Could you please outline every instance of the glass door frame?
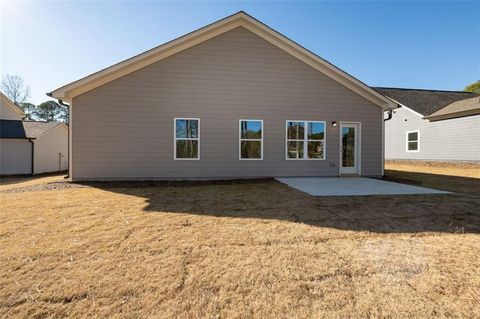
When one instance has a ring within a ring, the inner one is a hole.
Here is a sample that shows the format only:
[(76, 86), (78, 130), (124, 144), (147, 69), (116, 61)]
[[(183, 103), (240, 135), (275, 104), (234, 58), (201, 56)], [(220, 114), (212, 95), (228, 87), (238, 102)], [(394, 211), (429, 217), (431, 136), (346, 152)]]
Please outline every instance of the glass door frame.
[[(339, 175), (361, 175), (361, 122), (355, 122), (346, 121), (340, 122), (339, 129)], [(344, 127), (353, 127), (355, 130), (355, 140), (354, 138), (355, 146), (355, 157), (354, 161), (355, 165), (354, 167), (343, 167), (343, 146), (342, 135), (343, 135), (342, 131)]]

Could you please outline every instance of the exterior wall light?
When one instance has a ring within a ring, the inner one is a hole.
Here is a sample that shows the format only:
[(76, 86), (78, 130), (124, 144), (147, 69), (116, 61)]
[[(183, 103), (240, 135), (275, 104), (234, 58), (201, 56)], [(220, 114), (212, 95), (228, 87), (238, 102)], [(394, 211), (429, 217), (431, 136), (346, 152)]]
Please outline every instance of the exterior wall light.
[(337, 126), (337, 122), (336, 121), (332, 121), (332, 126), (335, 127)]

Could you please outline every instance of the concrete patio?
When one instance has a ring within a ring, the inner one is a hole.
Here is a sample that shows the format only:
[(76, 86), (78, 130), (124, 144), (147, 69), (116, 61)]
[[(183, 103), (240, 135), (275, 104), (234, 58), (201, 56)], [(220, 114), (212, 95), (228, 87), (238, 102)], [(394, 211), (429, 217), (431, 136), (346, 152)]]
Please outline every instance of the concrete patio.
[(374, 195), (427, 194), (448, 194), (449, 192), (427, 188), (391, 182), (370, 178), (310, 178), (277, 178), (276, 180), (296, 189), (314, 196), (351, 196)]

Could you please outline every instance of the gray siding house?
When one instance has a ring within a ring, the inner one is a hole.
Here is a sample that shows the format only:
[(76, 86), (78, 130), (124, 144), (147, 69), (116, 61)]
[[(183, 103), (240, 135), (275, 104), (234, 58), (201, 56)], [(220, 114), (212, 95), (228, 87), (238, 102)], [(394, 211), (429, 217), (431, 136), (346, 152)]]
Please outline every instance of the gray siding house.
[(376, 88), (377, 91), (387, 96), (400, 105), (400, 108), (394, 110), (391, 119), (385, 124), (385, 159), (390, 160), (419, 160), (442, 161), (480, 161), (480, 96), (474, 93), (450, 91), (420, 90), (416, 89), (381, 88)]
[(379, 176), (383, 174), (383, 154), (384, 112), (396, 107), (396, 103), (243, 12), (239, 12), (196, 31), (53, 91), (49, 95), (70, 104), (70, 176), (73, 180), (158, 179), (206, 179), (296, 176), (338, 176), (344, 174)]

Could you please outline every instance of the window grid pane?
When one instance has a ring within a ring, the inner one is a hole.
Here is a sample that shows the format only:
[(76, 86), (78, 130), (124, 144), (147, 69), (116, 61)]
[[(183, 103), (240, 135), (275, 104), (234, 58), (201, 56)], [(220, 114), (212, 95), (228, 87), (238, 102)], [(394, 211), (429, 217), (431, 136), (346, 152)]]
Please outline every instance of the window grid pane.
[(319, 121), (287, 121), (287, 159), (325, 159), (325, 154), (324, 150), (325, 146), (325, 122)]
[(305, 122), (301, 121), (288, 121), (287, 124), (287, 138), (291, 140), (304, 140), (305, 130)]
[(324, 142), (322, 141), (311, 141), (307, 143), (308, 151), (308, 158), (317, 159), (323, 159), (324, 155)]
[(246, 159), (263, 160), (263, 121), (259, 120), (240, 120), (240, 159)]
[(295, 159), (300, 159), (304, 158), (304, 147), (305, 143), (302, 141), (293, 141), (289, 140), (287, 144), (287, 154), (288, 158)]
[(175, 159), (199, 159), (199, 145), (200, 141), (199, 132), (199, 119), (188, 119), (177, 118), (175, 121)]
[(418, 132), (410, 132), (412, 133), (408, 133), (408, 141), (417, 141), (418, 139)]
[(182, 158), (186, 159), (191, 158), (198, 158), (198, 140), (177, 140), (176, 143), (176, 158)]
[(414, 141), (409, 141), (408, 144), (408, 150), (410, 151), (414, 151), (418, 150), (418, 142)]
[(304, 159), (305, 155), (305, 121), (287, 121), (287, 158), (294, 159)]
[(262, 139), (263, 129), (262, 125), (263, 126), (261, 121), (251, 120), (243, 120), (240, 122), (241, 130), (241, 139), (244, 140), (260, 140)]
[(261, 141), (257, 141), (247, 140), (245, 141), (241, 141), (241, 158), (244, 159), (261, 159), (262, 155), (262, 150)]
[(315, 140), (319, 141), (324, 139), (325, 130), (325, 126), (323, 122), (308, 122), (308, 127), (307, 136), (308, 140)]
[(420, 143), (419, 132), (417, 131), (410, 131), (412, 132), (407, 132), (407, 142), (406, 140), (407, 147), (407, 151), (419, 151), (419, 141)]
[(308, 127), (307, 136), (307, 143), (306, 147), (307, 149), (306, 156), (310, 159), (324, 159), (324, 147), (325, 127), (325, 123), (321, 122), (317, 122), (311, 121), (313, 122), (308, 122), (307, 129)]
[(194, 119), (176, 119), (176, 138), (198, 138), (198, 120)]

